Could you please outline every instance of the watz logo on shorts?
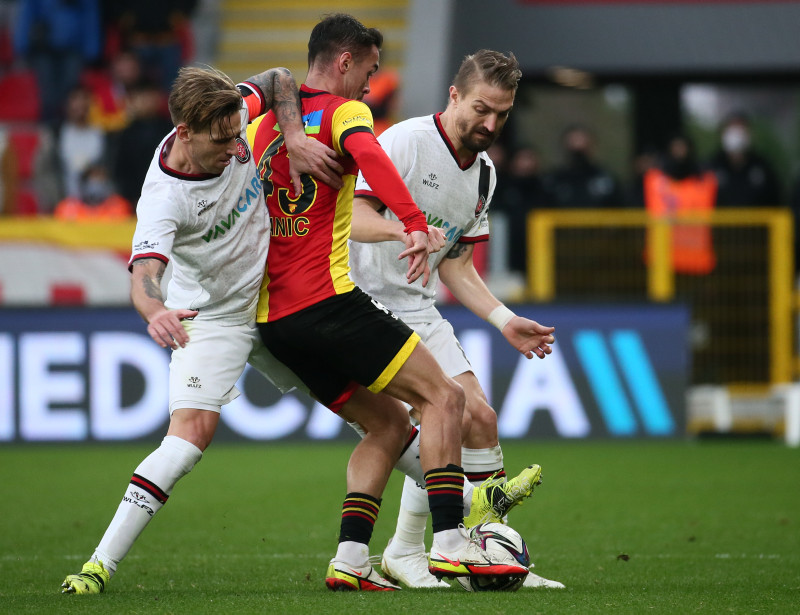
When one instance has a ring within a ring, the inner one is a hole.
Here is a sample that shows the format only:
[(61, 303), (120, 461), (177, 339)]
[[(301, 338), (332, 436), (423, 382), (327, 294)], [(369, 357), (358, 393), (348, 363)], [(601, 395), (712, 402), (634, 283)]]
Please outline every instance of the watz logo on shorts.
[(249, 161), (250, 157), (250, 151), (247, 145), (241, 137), (237, 137), (236, 142), (236, 148), (237, 152), (235, 158), (241, 163), (245, 163)]

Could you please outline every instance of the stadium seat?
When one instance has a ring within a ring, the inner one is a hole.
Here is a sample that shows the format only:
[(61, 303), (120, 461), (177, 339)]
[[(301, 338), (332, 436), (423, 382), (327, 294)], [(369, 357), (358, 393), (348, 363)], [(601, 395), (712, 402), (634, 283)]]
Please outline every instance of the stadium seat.
[(20, 180), (28, 180), (33, 176), (35, 156), (40, 142), (40, 133), (38, 128), (32, 128), (28, 129), (14, 129), (9, 136), (9, 145), (13, 149), (17, 162), (17, 172)]
[(12, 210), (16, 215), (30, 216), (39, 214), (39, 203), (34, 184), (35, 159), (41, 140), (40, 129), (36, 127), (30, 128), (16, 128), (9, 131), (8, 144), (14, 158), (14, 167), (16, 176), (14, 184), (16, 187), (15, 204)]
[(40, 104), (38, 88), (33, 71), (14, 71), (0, 77), (0, 122), (37, 122), (40, 117)]

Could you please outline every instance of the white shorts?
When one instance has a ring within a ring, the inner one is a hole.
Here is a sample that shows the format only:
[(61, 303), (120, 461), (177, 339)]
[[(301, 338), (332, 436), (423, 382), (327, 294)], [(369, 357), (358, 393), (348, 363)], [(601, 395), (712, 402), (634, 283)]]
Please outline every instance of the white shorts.
[(415, 324), (407, 323), (413, 330), (419, 334), (424, 344), (431, 352), (445, 373), (451, 378), (472, 370), (472, 367), (454, 333), (453, 326), (446, 320), (441, 318), (431, 323), (419, 323)]
[(299, 384), (299, 379), (284, 365), (274, 358), (262, 342), (255, 323), (230, 325), (214, 320), (196, 320), (183, 323), (191, 339), (186, 346), (173, 351), (170, 366), (169, 391), (169, 407), (170, 415), (177, 408), (191, 408), (219, 412), (222, 406), (239, 396), (240, 392), (235, 385), (248, 362), (282, 392), (287, 392)]

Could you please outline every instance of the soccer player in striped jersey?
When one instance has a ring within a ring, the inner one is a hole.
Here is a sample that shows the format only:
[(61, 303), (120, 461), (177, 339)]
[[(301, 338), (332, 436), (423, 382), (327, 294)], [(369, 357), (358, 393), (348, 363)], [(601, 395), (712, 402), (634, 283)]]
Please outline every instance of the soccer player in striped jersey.
[(337, 191), (304, 176), (302, 195), (290, 195), (287, 152), (272, 113), (248, 130), (274, 227), (258, 308), (258, 328), (267, 347), (302, 380), (303, 385), (319, 401), (348, 420), (360, 423), (366, 433), (352, 453), (347, 474), (348, 491), (343, 506), (338, 549), (328, 568), (326, 584), (332, 590), (398, 590), (370, 566), (368, 546), (386, 482), (409, 437), (410, 427), (401, 399), (419, 409), (422, 427), (419, 451), (435, 535), (428, 568), (436, 575), (451, 577), (478, 575), (503, 576), (528, 572), (497, 561), (469, 539), (462, 524), (464, 474), (461, 465), (460, 428), (464, 402), (463, 390), (454, 380), (446, 376), (417, 334), (381, 305), (355, 286), (348, 276), (348, 250), (354, 182), (359, 168), (400, 221), (406, 249), (398, 257), (408, 259), (405, 275), (408, 282), (427, 276), (428, 232), (426, 220), (373, 134), (371, 112), (361, 100), (369, 90), (369, 80), (378, 68), (382, 35), (346, 14), (329, 15), (314, 27), (309, 42), (309, 73), (299, 92), (307, 134), (326, 144), (342, 156), (343, 187)]

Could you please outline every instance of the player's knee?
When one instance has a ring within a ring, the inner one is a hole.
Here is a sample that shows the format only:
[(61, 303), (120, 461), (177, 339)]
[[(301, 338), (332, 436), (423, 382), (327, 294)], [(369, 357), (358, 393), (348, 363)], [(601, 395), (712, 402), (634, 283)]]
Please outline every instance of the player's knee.
[(388, 415), (385, 422), (386, 429), (405, 441), (410, 435), (412, 427), (407, 410), (401, 404), (397, 404)]
[(203, 451), (209, 446), (213, 438), (219, 418), (219, 414), (208, 411), (178, 409), (173, 412), (167, 434), (176, 436), (192, 444)]
[(440, 389), (445, 398), (442, 405), (451, 412), (463, 417), (466, 400), (465, 392), (461, 385), (453, 379), (448, 378), (445, 386)]
[(483, 400), (479, 400), (474, 403), (468, 402), (466, 406), (465, 415), (469, 415), (471, 422), (469, 432), (472, 433), (476, 432), (489, 435), (497, 433), (497, 415), (493, 408)]

